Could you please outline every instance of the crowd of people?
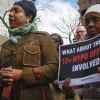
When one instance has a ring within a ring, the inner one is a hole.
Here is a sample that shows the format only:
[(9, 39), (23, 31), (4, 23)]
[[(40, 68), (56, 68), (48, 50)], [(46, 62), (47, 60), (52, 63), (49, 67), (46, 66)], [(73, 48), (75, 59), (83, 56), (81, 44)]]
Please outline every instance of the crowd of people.
[[(59, 83), (57, 80), (58, 71), (59, 63), (59, 47), (64, 44), (62, 38), (59, 34), (55, 33), (51, 35), (48, 32), (44, 31), (39, 31), (36, 24), (34, 20), (37, 14), (37, 10), (33, 1), (31, 0), (17, 0), (13, 5), (9, 11), (9, 25), (8, 29), (9, 35), (9, 40), (5, 42), (2, 46), (0, 53), (0, 100), (82, 100), (87, 100), (87, 97), (85, 97), (83, 92), (87, 93), (85, 92), (88, 90), (81, 90), (81, 93), (76, 94), (76, 92), (73, 87), (70, 87), (70, 80), (66, 80), (63, 85), (62, 88), (59, 88)], [(96, 4), (91, 6), (90, 6), (86, 11), (83, 16), (83, 22), (85, 22), (80, 24), (82, 25), (77, 26), (76, 31), (74, 35), (73, 43), (78, 42), (84, 41), (88, 39), (90, 39), (100, 34), (100, 4)], [(89, 88), (93, 87), (92, 88), (91, 92), (95, 91), (95, 92), (100, 89), (100, 82), (84, 86), (82, 88), (86, 87)], [(99, 100), (100, 98), (100, 97), (95, 97), (96, 94), (94, 94), (89, 97), (89, 100)], [(97, 70), (98, 74), (100, 71), (100, 67), (98, 67)]]

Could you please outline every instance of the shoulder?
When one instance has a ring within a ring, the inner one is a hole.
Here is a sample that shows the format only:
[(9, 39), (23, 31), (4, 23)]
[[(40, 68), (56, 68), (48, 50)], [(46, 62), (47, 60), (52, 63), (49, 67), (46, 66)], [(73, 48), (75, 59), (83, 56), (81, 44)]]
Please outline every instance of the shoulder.
[(34, 32), (30, 35), (30, 36), (38, 40), (45, 40), (43, 41), (47, 40), (51, 40), (50, 34), (48, 32), (44, 31), (36, 31)]
[(49, 36), (49, 33), (45, 31), (36, 31), (32, 33), (37, 36), (42, 36), (40, 37), (45, 36)]
[(11, 45), (11, 44), (10, 40), (8, 40), (1, 45), (2, 49), (3, 47), (7, 47)]

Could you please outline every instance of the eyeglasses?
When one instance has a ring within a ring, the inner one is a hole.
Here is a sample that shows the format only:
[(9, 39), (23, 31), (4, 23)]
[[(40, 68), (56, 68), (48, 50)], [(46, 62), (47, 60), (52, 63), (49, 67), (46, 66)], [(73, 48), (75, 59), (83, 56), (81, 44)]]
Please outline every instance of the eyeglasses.
[(77, 33), (82, 32), (87, 32), (85, 31), (77, 31)]

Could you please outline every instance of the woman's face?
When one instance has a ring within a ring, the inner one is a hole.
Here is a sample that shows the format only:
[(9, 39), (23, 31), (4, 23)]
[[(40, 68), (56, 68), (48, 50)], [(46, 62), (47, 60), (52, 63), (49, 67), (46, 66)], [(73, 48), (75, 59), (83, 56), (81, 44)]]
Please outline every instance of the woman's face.
[(85, 18), (85, 22), (88, 33), (88, 34), (90, 38), (95, 36), (99, 34), (100, 34), (100, 14), (99, 13), (95, 13), (91, 12), (92, 13), (88, 13)]
[(11, 28), (15, 28), (21, 26), (22, 26), (27, 23), (29, 22), (29, 18), (30, 17), (26, 16), (24, 9), (20, 6), (18, 5), (14, 5), (11, 9), (9, 15), (9, 24)]

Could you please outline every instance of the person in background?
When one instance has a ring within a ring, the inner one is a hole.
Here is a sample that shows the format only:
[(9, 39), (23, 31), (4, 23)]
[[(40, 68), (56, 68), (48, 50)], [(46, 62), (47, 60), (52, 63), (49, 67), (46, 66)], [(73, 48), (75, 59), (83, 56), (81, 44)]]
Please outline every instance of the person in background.
[(86, 26), (80, 25), (79, 25), (76, 30), (75, 35), (75, 39), (74, 37), (73, 42), (78, 42), (86, 40), (87, 32), (86, 28), (84, 27)]
[(63, 41), (62, 37), (58, 34), (56, 33), (51, 34), (50, 36), (53, 40), (56, 45), (57, 51), (59, 51), (59, 46), (62, 45), (63, 45)]
[[(55, 100), (69, 100), (74, 98), (74, 92), (72, 88), (73, 87), (71, 87), (66, 84), (69, 84), (69, 81), (65, 81), (62, 85), (61, 83), (62, 87), (61, 89), (60, 86), (60, 85), (58, 80), (55, 80), (53, 85), (55, 89), (52, 88), (54, 95)], [(56, 45), (56, 46), (58, 53), (59, 56), (59, 50), (61, 45), (63, 45), (63, 41), (61, 36), (59, 34), (55, 33), (54, 33), (50, 35)], [(75, 100), (77, 100), (76, 98)]]
[[(57, 78), (55, 81), (54, 79), (53, 85), (51, 85), (52, 92), (54, 99), (55, 100), (65, 100), (65, 96), (61, 89), (59, 88), (59, 84)], [(60, 45), (64, 44), (63, 43), (63, 40), (61, 36), (59, 34), (55, 33), (51, 34), (50, 36), (52, 39), (56, 46), (56, 48), (58, 52), (58, 57), (59, 55), (59, 49)]]
[[(80, 25), (78, 27), (77, 25), (76, 31), (74, 35), (73, 43), (80, 42), (81, 42), (87, 39), (87, 31), (85, 27), (86, 26)], [(75, 95), (76, 100), (81, 100), (81, 96), (80, 95), (82, 86), (77, 86), (73, 87), (73, 88)]]
[[(39, 32), (37, 29), (36, 24), (34, 24), (34, 20), (36, 16), (37, 11), (33, 2), (31, 1), (25, 0), (21, 0), (15, 2), (12, 7), (9, 11), (9, 23), (10, 27), (8, 29), (10, 35), (9, 40), (2, 45), (2, 48), (0, 52), (0, 67), (2, 67), (0, 70), (0, 81), (1, 79), (3, 83), (2, 85), (3, 89), (2, 94), (2, 99), (0, 99), (1, 100), (53, 100), (50, 89), (49, 84), (52, 84), (53, 80), (55, 80), (57, 73), (58, 61), (58, 57), (56, 47), (49, 35), (48, 33), (44, 32)], [(8, 86), (11, 86), (9, 93), (9, 95), (5, 94), (6, 90)]]
[[(87, 30), (87, 38), (90, 39), (95, 37), (96, 36), (100, 35), (100, 4), (97, 4), (90, 6), (86, 11), (83, 17), (84, 22)], [(82, 93), (83, 97), (83, 99), (88, 99), (86, 98), (93, 100), (99, 100), (100, 98), (100, 82), (96, 82), (98, 83), (92, 83), (88, 85), (83, 86), (85, 87)], [(98, 73), (100, 71), (100, 67), (98, 67), (97, 70)]]
[[(74, 35), (73, 43), (80, 42), (81, 42), (87, 39), (87, 30), (85, 26), (81, 25), (79, 25), (78, 27), (77, 25), (76, 31)], [(81, 100), (81, 96), (80, 95), (82, 86), (74, 86), (73, 89), (75, 97), (74, 96), (75, 100)]]

